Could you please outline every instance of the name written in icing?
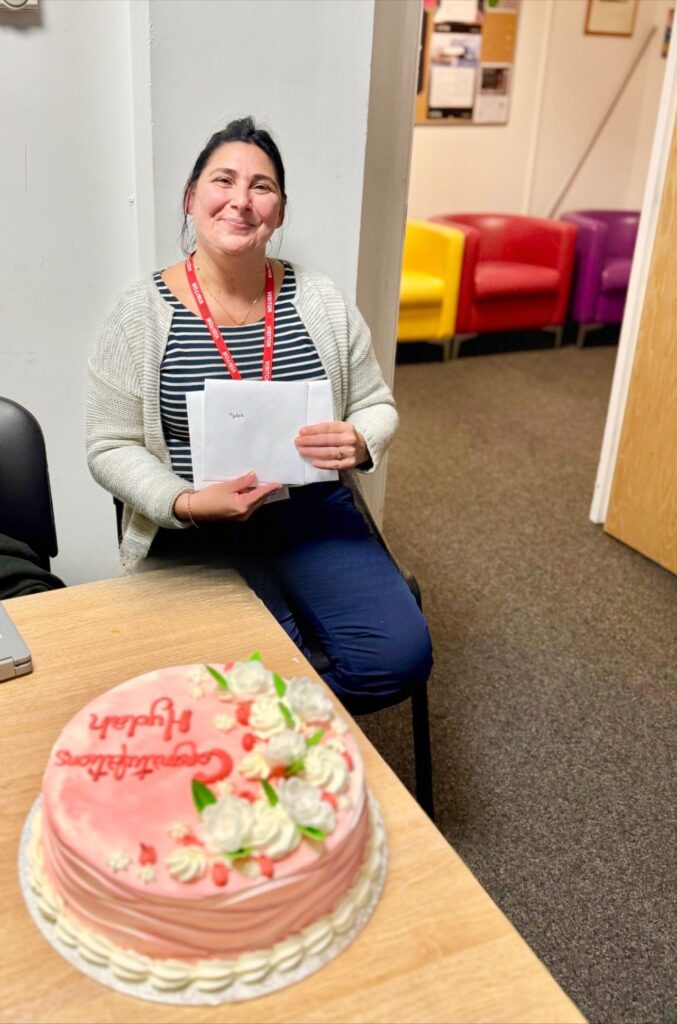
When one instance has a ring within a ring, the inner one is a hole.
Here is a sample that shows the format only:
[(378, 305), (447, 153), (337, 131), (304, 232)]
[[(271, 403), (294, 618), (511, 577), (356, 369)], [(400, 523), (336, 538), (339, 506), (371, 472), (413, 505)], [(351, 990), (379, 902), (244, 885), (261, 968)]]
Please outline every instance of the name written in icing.
[(165, 741), (171, 741), (175, 729), (186, 734), (190, 729), (192, 711), (187, 709), (178, 714), (175, 709), (173, 699), (164, 696), (152, 701), (148, 714), (107, 715), (99, 717), (96, 713), (91, 713), (89, 729), (98, 732), (101, 740), (105, 740), (109, 729), (124, 732), (129, 738), (133, 737), (138, 729), (146, 727), (164, 729), (162, 737)]

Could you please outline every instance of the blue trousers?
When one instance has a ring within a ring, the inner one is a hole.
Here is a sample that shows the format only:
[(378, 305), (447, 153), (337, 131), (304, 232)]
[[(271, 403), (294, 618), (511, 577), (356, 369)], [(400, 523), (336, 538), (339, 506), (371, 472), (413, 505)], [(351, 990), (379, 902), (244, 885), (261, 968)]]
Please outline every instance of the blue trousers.
[(432, 665), (432, 649), (427, 625), (408, 586), (356, 508), (350, 488), (338, 483), (321, 483), (290, 490), (290, 499), (262, 506), (244, 523), (229, 522), (194, 531), (163, 531), (151, 548), (151, 555), (165, 555), (177, 545), (191, 546), (190, 555), (202, 548), (202, 559), (208, 561), (208, 552), (226, 558), (238, 570), (306, 657), (311, 633), (331, 664), (323, 678), (353, 714), (397, 703), (427, 681)]

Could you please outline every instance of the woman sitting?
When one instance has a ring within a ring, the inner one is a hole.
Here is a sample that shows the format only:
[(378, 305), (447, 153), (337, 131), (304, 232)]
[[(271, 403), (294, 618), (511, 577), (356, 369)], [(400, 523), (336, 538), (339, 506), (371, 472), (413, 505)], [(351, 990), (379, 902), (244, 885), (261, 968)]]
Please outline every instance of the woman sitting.
[(89, 468), (98, 483), (124, 503), (120, 556), (124, 566), (155, 565), (167, 559), (227, 563), (239, 571), (303, 652), (310, 633), (323, 649), (331, 666), (324, 679), (353, 712), (400, 701), (428, 678), (432, 659), (428, 628), (403, 578), (356, 508), (349, 488), (336, 480), (293, 488), (286, 500), (266, 501), (280, 486), (275, 483), (258, 484), (254, 473), (194, 490), (186, 401), (187, 392), (204, 389), (206, 379), (330, 380), (335, 420), (300, 427), (295, 442), (299, 454), (319, 469), (374, 471), (398, 426), (393, 397), (382, 377), (372, 349), (369, 332), (359, 312), (325, 276), (288, 262), (266, 258), (266, 243), (283, 221), (286, 207), (285, 174), (279, 150), (269, 134), (244, 117), (213, 135), (198, 157), (183, 192), (185, 244), (190, 216), (194, 233), (190, 257), (127, 288), (106, 321), (90, 356), (87, 410), (87, 448)]

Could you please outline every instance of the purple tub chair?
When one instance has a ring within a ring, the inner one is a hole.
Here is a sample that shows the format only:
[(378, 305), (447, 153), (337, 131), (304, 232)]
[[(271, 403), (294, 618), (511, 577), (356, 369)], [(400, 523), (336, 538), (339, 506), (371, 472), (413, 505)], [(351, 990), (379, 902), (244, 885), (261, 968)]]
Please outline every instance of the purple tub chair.
[(570, 317), (578, 326), (576, 344), (582, 348), (588, 330), (605, 325), (619, 324), (622, 320), (640, 213), (636, 211), (606, 210), (583, 210), (564, 214), (560, 219), (575, 225), (578, 229), (574, 278), (570, 307)]

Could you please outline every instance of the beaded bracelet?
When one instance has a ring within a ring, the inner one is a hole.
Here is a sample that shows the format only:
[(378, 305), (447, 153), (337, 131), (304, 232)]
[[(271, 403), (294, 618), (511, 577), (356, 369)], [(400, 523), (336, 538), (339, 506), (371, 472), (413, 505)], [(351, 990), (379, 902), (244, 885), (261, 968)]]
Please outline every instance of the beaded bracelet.
[(190, 523), (193, 527), (198, 528), (198, 524), (195, 520), (192, 513), (190, 503), (191, 495), (196, 492), (190, 491), (186, 491), (186, 506), (187, 516)]

